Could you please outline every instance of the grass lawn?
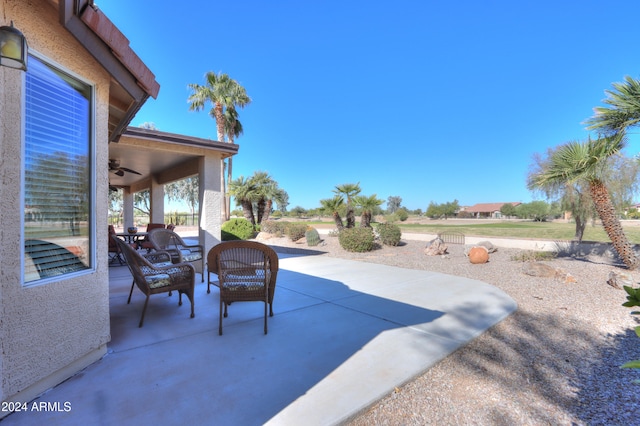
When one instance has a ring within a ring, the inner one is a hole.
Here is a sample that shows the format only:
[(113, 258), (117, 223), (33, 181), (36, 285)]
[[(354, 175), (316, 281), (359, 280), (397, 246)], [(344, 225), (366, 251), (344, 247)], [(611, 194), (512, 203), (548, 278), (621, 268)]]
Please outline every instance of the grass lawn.
[[(451, 231), (460, 232), (469, 236), (505, 237), (556, 240), (571, 240), (575, 233), (575, 224), (571, 223), (545, 222), (504, 222), (495, 223), (480, 223), (476, 224), (464, 223), (458, 224), (454, 223), (450, 224), (400, 224), (402, 232), (431, 233), (435, 234), (445, 231)], [(594, 226), (590, 224), (585, 228), (583, 241), (611, 242), (600, 224)], [(625, 233), (631, 243), (640, 243), (640, 226), (625, 226)]]
[[(395, 223), (401, 227), (402, 232), (435, 234), (446, 231), (459, 232), (469, 236), (503, 237), (554, 240), (572, 240), (575, 233), (575, 223), (549, 222), (513, 221), (488, 222), (471, 220), (441, 220), (439, 221), (429, 221), (425, 223), (409, 223), (403, 222)], [(583, 241), (611, 242), (600, 224), (593, 225), (588, 224), (584, 231)], [(621, 221), (630, 242), (635, 244), (640, 243), (640, 225), (636, 222)], [(310, 224), (332, 225), (333, 222), (321, 221), (323, 222), (311, 222)]]

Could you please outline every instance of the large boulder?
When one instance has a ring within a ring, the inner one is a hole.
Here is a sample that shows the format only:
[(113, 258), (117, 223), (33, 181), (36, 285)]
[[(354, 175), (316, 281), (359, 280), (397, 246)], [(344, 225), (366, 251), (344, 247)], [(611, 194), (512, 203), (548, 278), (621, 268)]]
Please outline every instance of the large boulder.
[(476, 246), (469, 249), (468, 255), (469, 261), (473, 264), (481, 264), (489, 262), (489, 252), (487, 248), (483, 246)]
[(441, 238), (436, 238), (430, 242), (424, 250), (424, 253), (429, 256), (443, 255), (447, 253), (448, 247)]

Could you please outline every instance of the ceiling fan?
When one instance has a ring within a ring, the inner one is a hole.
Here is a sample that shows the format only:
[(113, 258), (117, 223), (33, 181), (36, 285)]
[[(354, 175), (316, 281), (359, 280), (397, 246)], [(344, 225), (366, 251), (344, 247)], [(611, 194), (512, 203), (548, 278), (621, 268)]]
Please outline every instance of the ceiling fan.
[(110, 159), (109, 162), (109, 169), (110, 171), (118, 176), (124, 176), (125, 172), (141, 175), (141, 173), (131, 169), (123, 167), (120, 167), (120, 161), (115, 159)]

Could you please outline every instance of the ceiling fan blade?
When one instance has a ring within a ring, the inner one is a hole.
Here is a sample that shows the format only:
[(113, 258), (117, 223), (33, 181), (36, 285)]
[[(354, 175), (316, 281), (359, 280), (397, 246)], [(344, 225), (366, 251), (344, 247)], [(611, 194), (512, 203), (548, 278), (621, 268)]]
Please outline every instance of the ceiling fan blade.
[(122, 171), (131, 173), (139, 175), (141, 175), (142, 174), (134, 170), (123, 167), (120, 167), (119, 170)]
[(118, 170), (114, 171), (114, 175), (115, 173), (118, 176), (122, 176), (120, 177), (124, 176), (124, 171), (122, 170)]

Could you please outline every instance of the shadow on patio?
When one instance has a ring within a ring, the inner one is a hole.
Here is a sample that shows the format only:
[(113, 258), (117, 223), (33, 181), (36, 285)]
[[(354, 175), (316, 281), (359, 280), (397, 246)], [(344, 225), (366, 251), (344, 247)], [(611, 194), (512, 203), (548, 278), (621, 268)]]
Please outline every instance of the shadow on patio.
[(5, 418), (6, 424), (77, 423), (126, 424), (155, 422), (161, 424), (205, 423), (255, 425), (268, 423), (279, 424), (335, 424), (346, 420), (426, 369), (515, 310), (515, 302), (498, 289), (478, 281), (434, 273), (319, 256), (307, 256), (279, 253), (281, 261), (274, 302), (274, 317), (269, 317), (269, 334), (264, 336), (261, 324), (263, 309), (259, 303), (233, 303), (224, 322), (224, 336), (217, 335), (218, 296), (216, 287), (207, 295), (205, 283), (196, 285), (195, 305), (196, 317), (190, 320), (188, 302), (178, 308), (176, 296), (156, 295), (151, 297), (143, 328), (137, 327), (144, 298), (136, 289), (130, 305), (126, 304), (131, 281), (127, 267), (110, 267), (111, 341), (108, 355), (82, 372), (42, 396), (39, 400), (72, 404), (70, 412), (17, 413)]

